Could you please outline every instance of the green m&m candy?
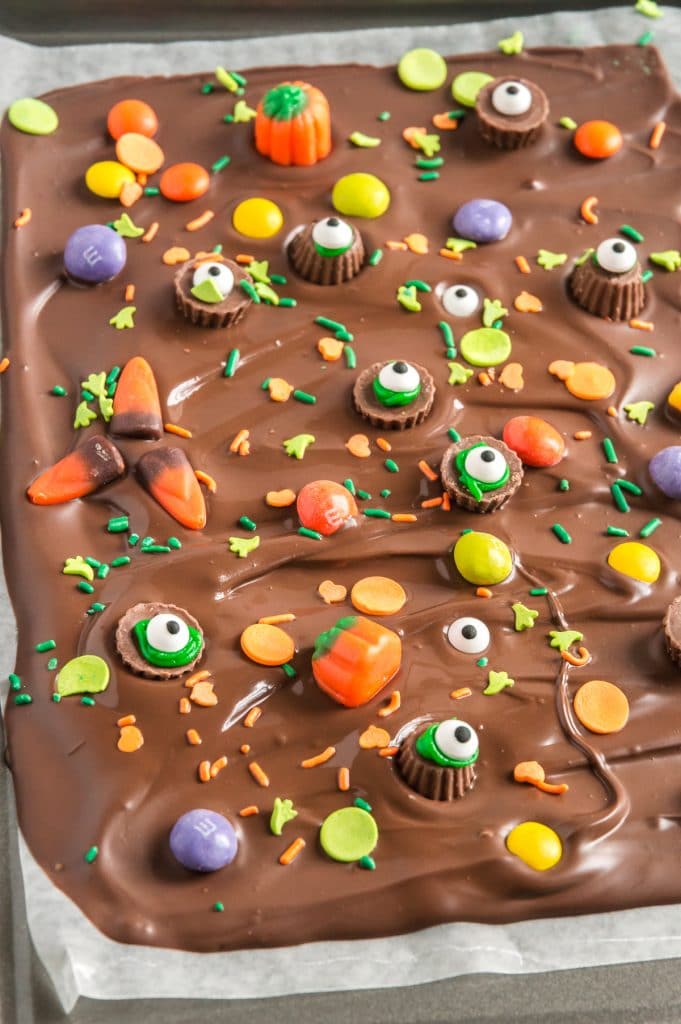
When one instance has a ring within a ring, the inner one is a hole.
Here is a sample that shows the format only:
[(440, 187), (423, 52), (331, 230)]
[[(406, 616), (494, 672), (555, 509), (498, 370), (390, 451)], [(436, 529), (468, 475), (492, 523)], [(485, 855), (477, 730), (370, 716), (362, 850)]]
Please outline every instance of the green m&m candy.
[(372, 219), (381, 216), (388, 208), (390, 204), (390, 191), (383, 181), (373, 174), (362, 172), (355, 172), (343, 176), (335, 183), (332, 193), (332, 203), (337, 212), (343, 215), (361, 217)]

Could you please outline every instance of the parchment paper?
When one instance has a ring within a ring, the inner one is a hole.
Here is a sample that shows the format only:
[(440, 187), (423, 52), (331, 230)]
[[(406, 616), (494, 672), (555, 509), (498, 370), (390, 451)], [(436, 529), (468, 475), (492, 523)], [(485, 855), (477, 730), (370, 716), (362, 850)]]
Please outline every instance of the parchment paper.
[[(529, 973), (681, 956), (681, 908), (673, 906), (499, 926), (460, 924), (434, 927), (408, 936), (367, 941), (319, 943), (281, 949), (208, 954), (194, 954), (114, 943), (99, 932), (66, 896), (55, 888), (18, 838), (31, 936), (67, 1012), (81, 995), (96, 998), (242, 998), (415, 984), (476, 972)], [(380, 64), (394, 61), (413, 45), (431, 46), (445, 54), (494, 49), (498, 40), (522, 28), (527, 46), (547, 44), (583, 46), (634, 41), (651, 28), (678, 87), (681, 83), (681, 11), (666, 9), (664, 19), (654, 22), (634, 13), (633, 6), (592, 12), (584, 16), (571, 12), (478, 24), (306, 34), (260, 40), (101, 45), (39, 48), (0, 37), (0, 106), (4, 108), (15, 98), (39, 94), (54, 88), (120, 74), (173, 74), (214, 68), (217, 64), (237, 69), (280, 63), (308, 63), (313, 53), (318, 63), (361, 61)], [(0, 577), (0, 628), (3, 636), (14, 636), (13, 618), (3, 581)], [(9, 643), (0, 650), (0, 676), (5, 677), (12, 667), (14, 648)], [(0, 684), (0, 697), (6, 696), (6, 684)]]

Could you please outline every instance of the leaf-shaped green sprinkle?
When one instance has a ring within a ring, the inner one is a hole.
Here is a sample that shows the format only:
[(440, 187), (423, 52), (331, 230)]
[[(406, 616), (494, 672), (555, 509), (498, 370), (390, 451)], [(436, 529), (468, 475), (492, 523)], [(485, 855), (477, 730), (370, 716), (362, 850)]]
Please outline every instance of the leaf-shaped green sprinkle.
[(99, 395), (99, 410), (101, 415), (105, 422), (109, 422), (113, 415), (113, 399), (105, 395)]
[(509, 676), (505, 671), (498, 671), (490, 670), (488, 674), (488, 684), (482, 693), (485, 695), (494, 695), (499, 693), (505, 689), (514, 685), (515, 680)]
[(485, 296), (483, 303), (482, 321), (484, 326), (488, 328), (493, 326), (496, 321), (508, 315), (508, 309), (504, 307), (498, 299), (491, 300)]
[(411, 286), (401, 285), (398, 289), (397, 296), (397, 300), (400, 305), (407, 310), (413, 312), (420, 312), (422, 307), (417, 298), (417, 290), (415, 286)]
[(303, 458), (306, 450), (309, 445), (315, 442), (316, 439), (314, 435), (303, 433), (288, 439), (284, 440), (283, 444), (286, 454), (299, 460)]
[(477, 248), (477, 244), (473, 241), (456, 237), (449, 237), (446, 242), (445, 247), (450, 250), (459, 254), (469, 250)]
[(640, 401), (628, 404), (623, 407), (629, 420), (636, 422), (641, 425), (645, 424), (649, 413), (654, 407), (654, 403), (647, 401)]
[(412, 136), (414, 141), (425, 156), (429, 158), (435, 155), (440, 149), (440, 137), (436, 134), (426, 134), (416, 133)]
[(367, 135), (359, 131), (354, 131), (349, 137), (349, 141), (354, 145), (361, 148), (374, 148), (380, 145), (382, 139)]
[(215, 68), (215, 77), (222, 86), (230, 92), (236, 93), (239, 87), (238, 83), (227, 70), (220, 66)]
[(97, 414), (89, 408), (86, 402), (82, 401), (77, 407), (75, 414), (73, 426), (76, 429), (88, 427), (91, 422), (97, 418)]
[(498, 47), (501, 52), (507, 55), (512, 55), (521, 53), (523, 48), (524, 40), (523, 32), (517, 30), (510, 36), (500, 40), (498, 43)]
[(247, 123), (256, 117), (257, 111), (248, 105), (245, 100), (241, 99), (236, 102), (232, 113), (233, 123)]
[(676, 271), (681, 267), (681, 252), (678, 250), (668, 250), (649, 254), (649, 260), (653, 263), (662, 267), (666, 270), (671, 272)]
[(536, 618), (538, 617), (539, 612), (529, 608), (520, 602), (516, 602), (511, 606), (514, 613), (515, 620), (514, 625), (515, 630), (520, 632), (534, 627)]
[(448, 380), (448, 385), (456, 385), (465, 384), (469, 378), (473, 375), (473, 370), (463, 366), (457, 362), (449, 362), (448, 365), (450, 372)]
[(572, 644), (579, 642), (583, 639), (583, 634), (575, 630), (551, 630), (548, 635), (550, 638), (550, 647), (558, 649), (560, 652), (567, 651)]
[(595, 248), (587, 248), (579, 257), (575, 258), (574, 263), (575, 266), (580, 266), (586, 262), (593, 254), (595, 252)]
[(564, 264), (568, 257), (566, 253), (557, 253), (543, 249), (539, 249), (536, 259), (539, 266), (546, 270), (551, 270)]
[(113, 228), (121, 237), (128, 238), (136, 238), (144, 234), (145, 229), (141, 227), (136, 226), (128, 214), (124, 211), (119, 218), (113, 221)]
[(113, 326), (117, 329), (134, 328), (134, 315), (136, 312), (136, 306), (125, 306), (109, 320), (109, 324)]
[(249, 538), (229, 537), (228, 542), (230, 552), (234, 553), (237, 557), (244, 558), (259, 547), (260, 539), (257, 535)]
[(279, 305), (280, 300), (278, 294), (268, 285), (258, 281), (255, 285), (255, 291), (261, 300), (275, 306)]
[(68, 575), (80, 576), (92, 583), (94, 576), (94, 568), (88, 564), (82, 556), (78, 556), (66, 558), (62, 572), (63, 574)]
[(269, 269), (269, 260), (258, 261), (253, 259), (246, 269), (254, 281), (264, 284), (270, 284)]
[(103, 371), (97, 374), (90, 374), (86, 380), (81, 382), (81, 387), (91, 392), (95, 396), (106, 395), (106, 373)]
[(295, 809), (291, 799), (282, 799), (278, 797), (275, 798), (269, 824), (271, 832), (276, 836), (280, 836), (286, 823), (294, 819), (298, 813)]
[(207, 304), (216, 304), (222, 302), (224, 297), (220, 291), (212, 278), (208, 277), (190, 289), (192, 296), (198, 300)]
[(635, 11), (651, 19), (658, 19), (663, 16), (663, 12), (659, 7), (655, 0), (637, 0), (635, 7)]

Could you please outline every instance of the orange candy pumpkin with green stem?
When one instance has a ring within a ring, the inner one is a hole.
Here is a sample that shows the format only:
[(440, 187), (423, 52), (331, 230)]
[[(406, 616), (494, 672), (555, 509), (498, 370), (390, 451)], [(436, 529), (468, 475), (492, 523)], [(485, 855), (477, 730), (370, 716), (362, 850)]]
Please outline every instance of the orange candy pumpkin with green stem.
[(317, 88), (301, 81), (281, 83), (270, 90), (258, 104), (255, 121), (255, 145), (259, 153), (269, 158), (272, 162), (282, 165), (310, 166), (329, 155), (331, 148), (330, 114), (328, 102), (324, 94)]
[(340, 704), (349, 707), (357, 707), (368, 703), (393, 678), (400, 668), (402, 651), (400, 637), (396, 632), (363, 616), (347, 616), (340, 619), (332, 628), (318, 636), (312, 658), (312, 669), (315, 680), (321, 689)]

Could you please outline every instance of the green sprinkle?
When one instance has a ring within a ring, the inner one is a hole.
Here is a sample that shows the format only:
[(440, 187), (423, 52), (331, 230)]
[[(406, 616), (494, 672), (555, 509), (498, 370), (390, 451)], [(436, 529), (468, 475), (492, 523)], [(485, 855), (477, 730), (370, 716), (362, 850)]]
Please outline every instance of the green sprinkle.
[(160, 189), (156, 186), (146, 186), (144, 189), (144, 196), (158, 196), (160, 193)]
[(317, 400), (316, 396), (296, 388), (293, 392), (293, 398), (301, 403), (310, 405), (312, 404), (316, 404)]
[(105, 610), (106, 606), (107, 605), (100, 602), (96, 602), (91, 605), (90, 609), (88, 609), (87, 614), (93, 614)]
[(545, 587), (539, 587), (535, 588), (531, 588), (529, 592), (530, 596), (546, 596), (548, 593), (548, 589)]
[(20, 690), (22, 685), (20, 677), (14, 673), (9, 673), (9, 680), (10, 686), (13, 691)]
[(636, 496), (641, 496), (643, 492), (641, 488), (636, 484), (625, 479), (620, 479), (618, 482), (619, 487), (623, 490)]
[(645, 46), (651, 43), (653, 39), (653, 31), (647, 31), (642, 35), (641, 35), (637, 41), (636, 45), (641, 46)]
[(172, 536), (167, 539), (167, 546), (174, 550), (178, 550), (182, 548), (182, 542), (176, 537)]
[(537, 264), (545, 270), (550, 271), (562, 265), (567, 261), (568, 257), (567, 253), (558, 253), (548, 250), (540, 248), (537, 255), (536, 260)]
[(235, 348), (231, 350), (228, 356), (224, 370), (224, 377), (230, 378), (234, 376), (240, 359), (240, 350)]
[(394, 473), (399, 472), (399, 466), (393, 459), (389, 458), (385, 460), (384, 464), (386, 468), (389, 472)]
[(636, 0), (635, 7), (635, 11), (643, 15), (652, 19), (662, 18), (663, 12), (659, 7), (655, 0)]
[(80, 702), (81, 704), (90, 707), (95, 706), (96, 703), (93, 697), (87, 696), (82, 696)]
[(121, 366), (114, 365), (105, 379), (105, 383), (107, 390), (114, 384), (116, 384), (121, 372)]
[(428, 182), (438, 180), (440, 176), (438, 171), (432, 170), (434, 171), (424, 171), (420, 174), (418, 176), (417, 180), (423, 182)]
[(419, 169), (428, 170), (441, 167), (444, 163), (444, 159), (440, 156), (431, 158), (418, 157), (415, 162), (415, 166)]
[(662, 520), (656, 517), (649, 521), (640, 529), (639, 534), (641, 538), (647, 538), (659, 528), (662, 524)]
[(261, 300), (254, 287), (251, 282), (243, 278), (239, 283), (239, 285), (244, 292), (248, 295), (255, 304), (259, 304)]
[(654, 409), (654, 403), (646, 400), (636, 402), (627, 404), (623, 407), (628, 419), (641, 425), (645, 425), (648, 414)]
[(120, 556), (112, 560), (110, 564), (112, 568), (115, 568), (127, 565), (131, 563), (131, 557), (127, 556)]
[(257, 527), (256, 523), (247, 516), (245, 514), (239, 518), (238, 522), (240, 526), (250, 531), (255, 531)]
[(629, 224), (620, 225), (619, 232), (629, 238), (633, 241), (638, 242), (644, 241), (644, 236), (636, 229)]
[(570, 116), (564, 116), (559, 119), (558, 123), (560, 127), (573, 131), (577, 128), (577, 123)]
[(283, 440), (283, 446), (287, 456), (302, 460), (309, 445), (314, 443), (316, 439), (314, 435), (305, 433)]
[(381, 497), (385, 499), (389, 497), (390, 497), (391, 493), (392, 493), (390, 489), (386, 488), (383, 488), (380, 493)]
[(201, 94), (207, 95), (213, 92), (215, 87), (213, 83), (204, 83), (201, 88)]
[(60, 385), (55, 385), (51, 390), (51, 394), (59, 397), (63, 397), (67, 395), (66, 389)]
[(56, 669), (59, 663), (57, 657), (53, 657), (49, 659), (46, 666), (49, 671), (52, 671)]
[(343, 331), (347, 330), (346, 326), (339, 322), (323, 316), (317, 316), (314, 321), (318, 325), (330, 330), (336, 331), (343, 330)]
[(551, 528), (556, 537), (564, 544), (568, 544), (572, 543), (572, 538), (566, 529), (559, 523), (554, 523)]
[(374, 859), (369, 855), (363, 855), (358, 862), (359, 867), (363, 869), (372, 871), (376, 870), (376, 864)]
[(211, 251), (217, 254), (221, 254), (223, 250), (223, 245), (219, 243), (215, 245), (214, 245)]
[(132, 547), (136, 546), (139, 540), (139, 534), (135, 533), (131, 533), (128, 538), (128, 544)]
[(445, 355), (448, 360), (455, 360), (457, 356), (457, 351), (456, 347), (448, 347), (446, 350)]
[(611, 494), (615, 505), (618, 510), (623, 513), (626, 513), (630, 511), (630, 507), (621, 490), (621, 486), (618, 482), (614, 482), (611, 486)]
[(322, 540), (322, 534), (317, 531), (301, 526), (298, 530), (299, 535), (312, 539), (320, 541)]
[(129, 519), (127, 515), (124, 516), (114, 517), (109, 520), (107, 524), (107, 531), (110, 533), (114, 533), (127, 532), (129, 528)]
[(364, 490), (358, 488), (356, 493), (358, 497), (362, 500), (371, 500), (371, 494)]
[(231, 161), (231, 157), (224, 155), (211, 165), (211, 170), (213, 173), (217, 173), (221, 171), (227, 167)]
[(337, 340), (341, 340), (345, 342), (352, 342), (354, 339), (354, 335), (350, 332), (344, 329), (340, 329), (336, 331), (334, 336)]
[(269, 386), (271, 379), (269, 376), (262, 381), (261, 385), (261, 389), (263, 390), (267, 390)]
[(447, 115), (449, 119), (458, 121), (464, 119), (467, 113), (462, 109), (455, 109), (450, 111), (449, 111)]
[(352, 369), (356, 369), (356, 354), (354, 350), (350, 345), (346, 343), (343, 350), (347, 368)]
[(501, 52), (507, 55), (514, 55), (522, 52), (524, 41), (524, 37), (522, 31), (516, 30), (512, 35), (499, 41), (497, 46)]
[(389, 111), (381, 111), (377, 116), (378, 121), (386, 121), (390, 119), (391, 115)]
[(368, 258), (368, 263), (372, 266), (376, 266), (381, 260), (383, 256), (383, 251), (379, 247), (372, 252)]
[(454, 427), (450, 427), (447, 432), (449, 437), (453, 442), (457, 443), (461, 440), (461, 436), (457, 430)]
[(675, 272), (681, 268), (681, 252), (677, 248), (648, 254), (648, 259), (656, 265), (660, 266), (669, 272)]
[(14, 698), (14, 703), (17, 705), (26, 705), (32, 703), (32, 698), (29, 694), (25, 693), (19, 693)]
[(224, 904), (220, 901), (216, 901), (213, 905), (213, 910), (216, 912), (220, 912), (220, 913), (224, 911)]
[(143, 548), (144, 553), (150, 553), (154, 554), (161, 553), (168, 553), (172, 550), (167, 545), (163, 545), (157, 544), (152, 543)]
[(285, 675), (290, 679), (296, 678), (297, 673), (294, 667), (288, 663), (284, 663), (281, 667)]
[(38, 653), (43, 653), (47, 652), (56, 648), (56, 641), (52, 639), (37, 643), (35, 646), (35, 651)]
[(570, 487), (569, 481), (565, 478), (562, 478), (559, 482), (559, 489), (561, 492), (565, 492), (569, 491)]
[(641, 346), (637, 345), (633, 346), (629, 350), (631, 354), (648, 357), (656, 357), (657, 353), (655, 349), (651, 347), (645, 346)]
[(84, 855), (85, 861), (90, 864), (94, 862), (97, 857), (99, 852), (99, 848), (94, 844)]
[(483, 668), (487, 666), (489, 662), (489, 658), (482, 656), (484, 657), (482, 657), (476, 661), (476, 665), (479, 667)]
[(362, 514), (370, 518), (374, 518), (391, 519), (391, 513), (383, 509), (377, 508), (373, 509), (363, 509)]
[(87, 556), (84, 560), (90, 567), (94, 569), (98, 569), (101, 564), (100, 561), (91, 556)]
[(94, 588), (91, 584), (84, 580), (82, 580), (76, 585), (76, 589), (78, 589), (85, 593), (90, 594), (94, 593)]
[(279, 300), (278, 306), (282, 308), (292, 308), (297, 306), (297, 300), (291, 297), (281, 297)]
[(347, 478), (347, 479), (343, 481), (343, 485), (354, 497), (356, 494), (356, 490), (354, 482), (351, 478)]
[(368, 813), (371, 813), (373, 807), (366, 801), (360, 797), (356, 797), (353, 802), (355, 806), (360, 808)]
[(136, 307), (132, 305), (123, 307), (109, 319), (108, 323), (117, 330), (130, 329), (134, 328), (134, 316), (136, 312)]
[(648, 269), (641, 274), (641, 279), (644, 284), (648, 282), (654, 275), (652, 270)]
[(618, 459), (614, 445), (612, 441), (609, 437), (603, 438), (602, 444), (606, 459), (608, 463), (613, 464), (618, 463)]
[(440, 321), (437, 325), (442, 334), (444, 343), (448, 349), (454, 346), (455, 343), (453, 333), (450, 325), (444, 321)]
[(413, 279), (405, 282), (405, 287), (414, 288), (418, 291), (426, 293), (430, 293), (432, 290), (431, 286), (425, 282), (419, 279)]
[(215, 77), (220, 85), (222, 85), (228, 92), (236, 93), (239, 85), (240, 84), (232, 73), (219, 65), (215, 70)]
[(370, 136), (360, 131), (353, 131), (349, 137), (349, 141), (358, 148), (375, 148), (381, 144), (381, 138)]
[(56, 703), (60, 703), (62, 699), (61, 694), (60, 694), (56, 692), (52, 694), (52, 701)]
[(110, 570), (110, 566), (104, 562), (97, 571), (97, 578), (101, 579), (105, 579), (109, 574)]
[(284, 275), (280, 274), (273, 274), (275, 273), (269, 275), (272, 282), (279, 285), (283, 285), (287, 283), (287, 279)]
[(606, 535), (611, 536), (626, 537), (630, 536), (629, 531), (624, 528), (608, 525), (606, 529)]

